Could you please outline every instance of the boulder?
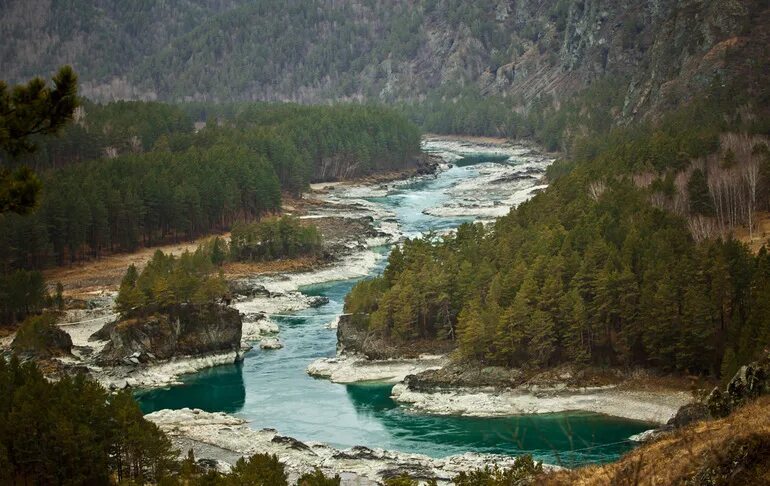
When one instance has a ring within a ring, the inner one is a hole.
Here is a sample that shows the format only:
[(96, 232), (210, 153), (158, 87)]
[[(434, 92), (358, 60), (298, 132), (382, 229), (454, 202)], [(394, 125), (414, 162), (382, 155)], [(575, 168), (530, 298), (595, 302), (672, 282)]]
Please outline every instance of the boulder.
[(22, 324), (11, 344), (11, 348), (17, 352), (32, 355), (38, 358), (46, 358), (71, 355), (73, 344), (70, 335), (55, 324), (56, 317), (47, 313), (43, 315), (31, 317)]
[(726, 416), (750, 400), (770, 392), (770, 359), (766, 358), (744, 366), (743, 365), (730, 381), (724, 391), (715, 387), (706, 399), (706, 404), (712, 416), (717, 418)]
[(321, 307), (329, 303), (330, 301), (328, 297), (320, 296), (314, 296), (316, 297), (311, 297), (309, 301), (309, 306), (313, 308), (316, 308)]
[(271, 442), (279, 444), (283, 444), (294, 450), (310, 450), (310, 447), (306, 444), (294, 438), (283, 436), (277, 435), (271, 439)]
[(272, 337), (261, 339), (260, 346), (261, 349), (270, 350), (280, 349), (283, 348), (283, 344), (276, 338)]
[(179, 356), (193, 356), (238, 351), (241, 345), (242, 321), (240, 313), (232, 308), (216, 304), (193, 305), (189, 303), (154, 309), (149, 315), (137, 315), (105, 326), (98, 334), (109, 336), (109, 341), (96, 360), (106, 364), (119, 364), (128, 361), (134, 364), (144, 363), (152, 359), (164, 360)]
[(675, 416), (670, 419), (667, 423), (667, 425), (677, 428), (685, 426), (698, 421), (705, 420), (710, 418), (710, 411), (706, 404), (698, 402), (694, 402), (680, 407)]

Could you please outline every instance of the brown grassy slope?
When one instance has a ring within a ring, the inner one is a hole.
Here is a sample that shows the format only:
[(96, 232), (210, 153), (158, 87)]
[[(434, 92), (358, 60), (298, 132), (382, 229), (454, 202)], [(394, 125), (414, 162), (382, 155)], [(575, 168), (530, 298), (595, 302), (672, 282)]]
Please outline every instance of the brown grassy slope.
[(763, 245), (770, 245), (770, 212), (764, 211), (756, 213), (756, 227), (752, 233), (751, 238), (747, 227), (743, 227), (737, 228), (734, 232), (734, 237), (739, 240), (747, 244), (754, 253), (757, 253)]
[(615, 463), (598, 466), (590, 466), (571, 471), (557, 472), (538, 479), (537, 483), (549, 486), (574, 485), (610, 485), (614, 486), (651, 485), (770, 485), (770, 397), (763, 397), (723, 419), (696, 423), (632, 451)]

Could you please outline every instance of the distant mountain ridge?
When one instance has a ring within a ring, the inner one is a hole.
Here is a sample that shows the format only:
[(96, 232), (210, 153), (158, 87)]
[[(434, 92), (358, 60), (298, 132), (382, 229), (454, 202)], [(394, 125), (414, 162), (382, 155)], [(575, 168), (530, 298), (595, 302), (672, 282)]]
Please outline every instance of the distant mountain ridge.
[(34, 75), (46, 75), (63, 63), (71, 63), (81, 76), (83, 95), (96, 100), (153, 99), (176, 101), (223, 101), (260, 100), (311, 103), (339, 100), (418, 101), (435, 94), (450, 98), (466, 91), (510, 98), (523, 111), (544, 94), (559, 99), (576, 92), (605, 77), (621, 81), (624, 100), (613, 115), (618, 120), (637, 118), (701, 93), (713, 84), (745, 74), (750, 58), (765, 58), (770, 18), (767, 0), (509, 0), (395, 0), (384, 2), (369, 0), (170, 0), (155, 2), (125, 2), (117, 0), (0, 0), (0, 34), (6, 41), (0, 47), (0, 71), (5, 79), (18, 83)]

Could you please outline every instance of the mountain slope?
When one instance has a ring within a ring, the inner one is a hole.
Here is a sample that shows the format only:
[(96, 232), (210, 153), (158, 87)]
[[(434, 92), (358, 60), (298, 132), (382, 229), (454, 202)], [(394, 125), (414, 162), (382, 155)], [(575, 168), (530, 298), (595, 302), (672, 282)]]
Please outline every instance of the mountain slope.
[(618, 80), (623, 96), (614, 118), (623, 121), (687, 98), (730, 76), (725, 70), (730, 53), (750, 48), (759, 28), (766, 31), (766, 0), (651, 0), (641, 1), (581, 0), (467, 1), (457, 0), (395, 0), (387, 3), (368, 0), (185, 0), (174, 2), (125, 3), (112, 0), (87, 1), (1, 0), (0, 34), (11, 41), (0, 47), (0, 71), (13, 82), (50, 71), (65, 61), (81, 72), (84, 94), (95, 99), (131, 98), (177, 100), (284, 100), (318, 102), (334, 99), (420, 100), (429, 95), (454, 96), (468, 92), (508, 98), (513, 107), (527, 108), (541, 94), (564, 98), (605, 77)]

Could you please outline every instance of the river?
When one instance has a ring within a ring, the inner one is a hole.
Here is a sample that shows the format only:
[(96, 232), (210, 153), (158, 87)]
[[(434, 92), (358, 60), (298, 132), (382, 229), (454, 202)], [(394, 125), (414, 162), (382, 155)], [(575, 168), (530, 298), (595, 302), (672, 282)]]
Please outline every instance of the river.
[[(342, 449), (356, 445), (421, 453), (438, 458), (469, 451), (517, 455), (526, 452), (548, 463), (569, 466), (614, 460), (633, 446), (629, 436), (651, 428), (651, 424), (590, 413), (537, 414), (500, 418), (436, 416), (415, 413), (389, 399), (392, 384), (374, 383), (343, 385), (309, 377), (305, 370), (311, 361), (336, 354), (336, 332), (327, 326), (342, 310), (345, 296), (358, 279), (381, 272), (386, 264), (387, 247), (371, 248), (368, 268), (355, 277), (303, 286), (298, 290), (307, 295), (328, 297), (329, 303), (319, 308), (307, 308), (271, 318), (279, 325), (283, 350), (250, 350), (243, 363), (212, 368), (182, 378), (183, 385), (143, 392), (137, 397), (144, 412), (187, 407), (231, 413), (248, 420), (253, 428), (269, 427), (301, 440), (324, 442)], [(450, 229), (468, 220), (496, 218), (543, 187), (538, 184), (549, 161), (522, 148), (497, 148), (469, 143), (437, 140), (425, 142), (425, 148), (455, 165), (433, 177), (376, 187), (342, 188), (331, 195), (340, 200), (357, 201), (372, 209), (383, 222), (397, 223), (399, 232), (407, 236)]]

